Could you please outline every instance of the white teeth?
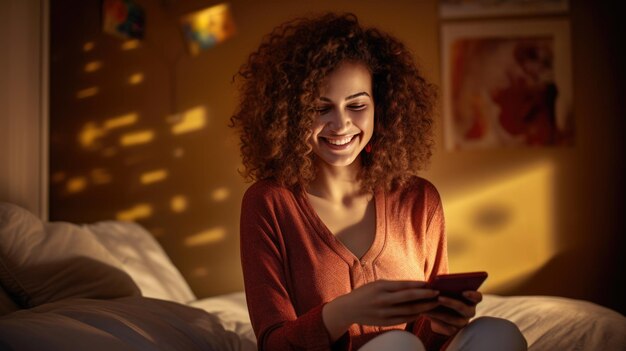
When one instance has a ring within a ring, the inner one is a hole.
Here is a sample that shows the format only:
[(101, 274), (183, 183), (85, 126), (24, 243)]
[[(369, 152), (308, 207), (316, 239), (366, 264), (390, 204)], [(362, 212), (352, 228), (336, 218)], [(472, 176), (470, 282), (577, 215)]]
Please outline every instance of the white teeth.
[(354, 137), (354, 135), (346, 137), (339, 139), (334, 139), (326, 138), (327, 141), (331, 144), (340, 146), (343, 145), (348, 144)]

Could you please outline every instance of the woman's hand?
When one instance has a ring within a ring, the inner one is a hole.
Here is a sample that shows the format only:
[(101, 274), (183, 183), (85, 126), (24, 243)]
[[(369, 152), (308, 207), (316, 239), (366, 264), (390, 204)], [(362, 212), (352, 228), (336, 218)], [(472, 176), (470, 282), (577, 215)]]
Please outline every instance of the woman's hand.
[(445, 335), (453, 335), (468, 324), (470, 319), (475, 316), (476, 308), (475, 306), (482, 301), (482, 294), (477, 291), (465, 291), (463, 294), (464, 297), (472, 302), (472, 304), (467, 304), (462, 301), (455, 299), (442, 296), (439, 296), (438, 300), (440, 305), (454, 311), (449, 311), (438, 309), (426, 312), (424, 315), (428, 316), (431, 322), (431, 328), (434, 332)]
[(395, 325), (415, 320), (419, 315), (440, 305), (436, 298), (439, 292), (424, 288), (426, 282), (410, 281), (395, 281), (379, 280), (364, 285), (345, 295), (340, 296), (324, 306), (322, 313), (324, 322), (334, 342), (353, 324), (384, 326)]

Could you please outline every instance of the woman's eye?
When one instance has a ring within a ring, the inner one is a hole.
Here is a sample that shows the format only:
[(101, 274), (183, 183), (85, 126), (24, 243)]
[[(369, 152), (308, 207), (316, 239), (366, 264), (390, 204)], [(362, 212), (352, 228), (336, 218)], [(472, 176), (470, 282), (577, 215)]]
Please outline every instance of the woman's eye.
[(329, 110), (330, 112), (330, 107), (316, 107), (315, 111), (321, 114), (324, 114), (328, 112)]
[(348, 107), (352, 110), (353, 110), (357, 111), (362, 110), (366, 108), (366, 105), (364, 104), (361, 104), (357, 105), (351, 105)]

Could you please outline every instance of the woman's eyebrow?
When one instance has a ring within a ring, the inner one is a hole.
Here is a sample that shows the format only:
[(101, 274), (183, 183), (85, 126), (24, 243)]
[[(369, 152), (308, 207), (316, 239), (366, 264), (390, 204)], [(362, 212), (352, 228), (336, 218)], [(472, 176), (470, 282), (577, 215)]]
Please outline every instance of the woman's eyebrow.
[(347, 100), (353, 99), (360, 96), (367, 96), (371, 98), (371, 96), (366, 92), (360, 92), (349, 96), (344, 99)]
[[(356, 98), (360, 96), (367, 96), (371, 98), (370, 94), (366, 92), (360, 92), (349, 96), (345, 98), (346, 101), (349, 100)], [(331, 102), (333, 101), (326, 97), (320, 97), (319, 99), (326, 102)]]

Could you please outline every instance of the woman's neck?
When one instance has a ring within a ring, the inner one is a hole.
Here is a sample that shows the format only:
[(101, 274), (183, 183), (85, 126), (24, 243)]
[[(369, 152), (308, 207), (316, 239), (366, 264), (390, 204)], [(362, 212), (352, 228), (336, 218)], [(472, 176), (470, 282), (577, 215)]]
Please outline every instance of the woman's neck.
[(358, 175), (361, 169), (360, 158), (357, 158), (351, 165), (344, 167), (335, 167), (323, 162), (318, 161), (316, 178), (308, 185), (307, 191), (310, 195), (318, 197), (334, 203), (349, 206), (352, 201), (363, 196), (361, 183), (358, 179)]

